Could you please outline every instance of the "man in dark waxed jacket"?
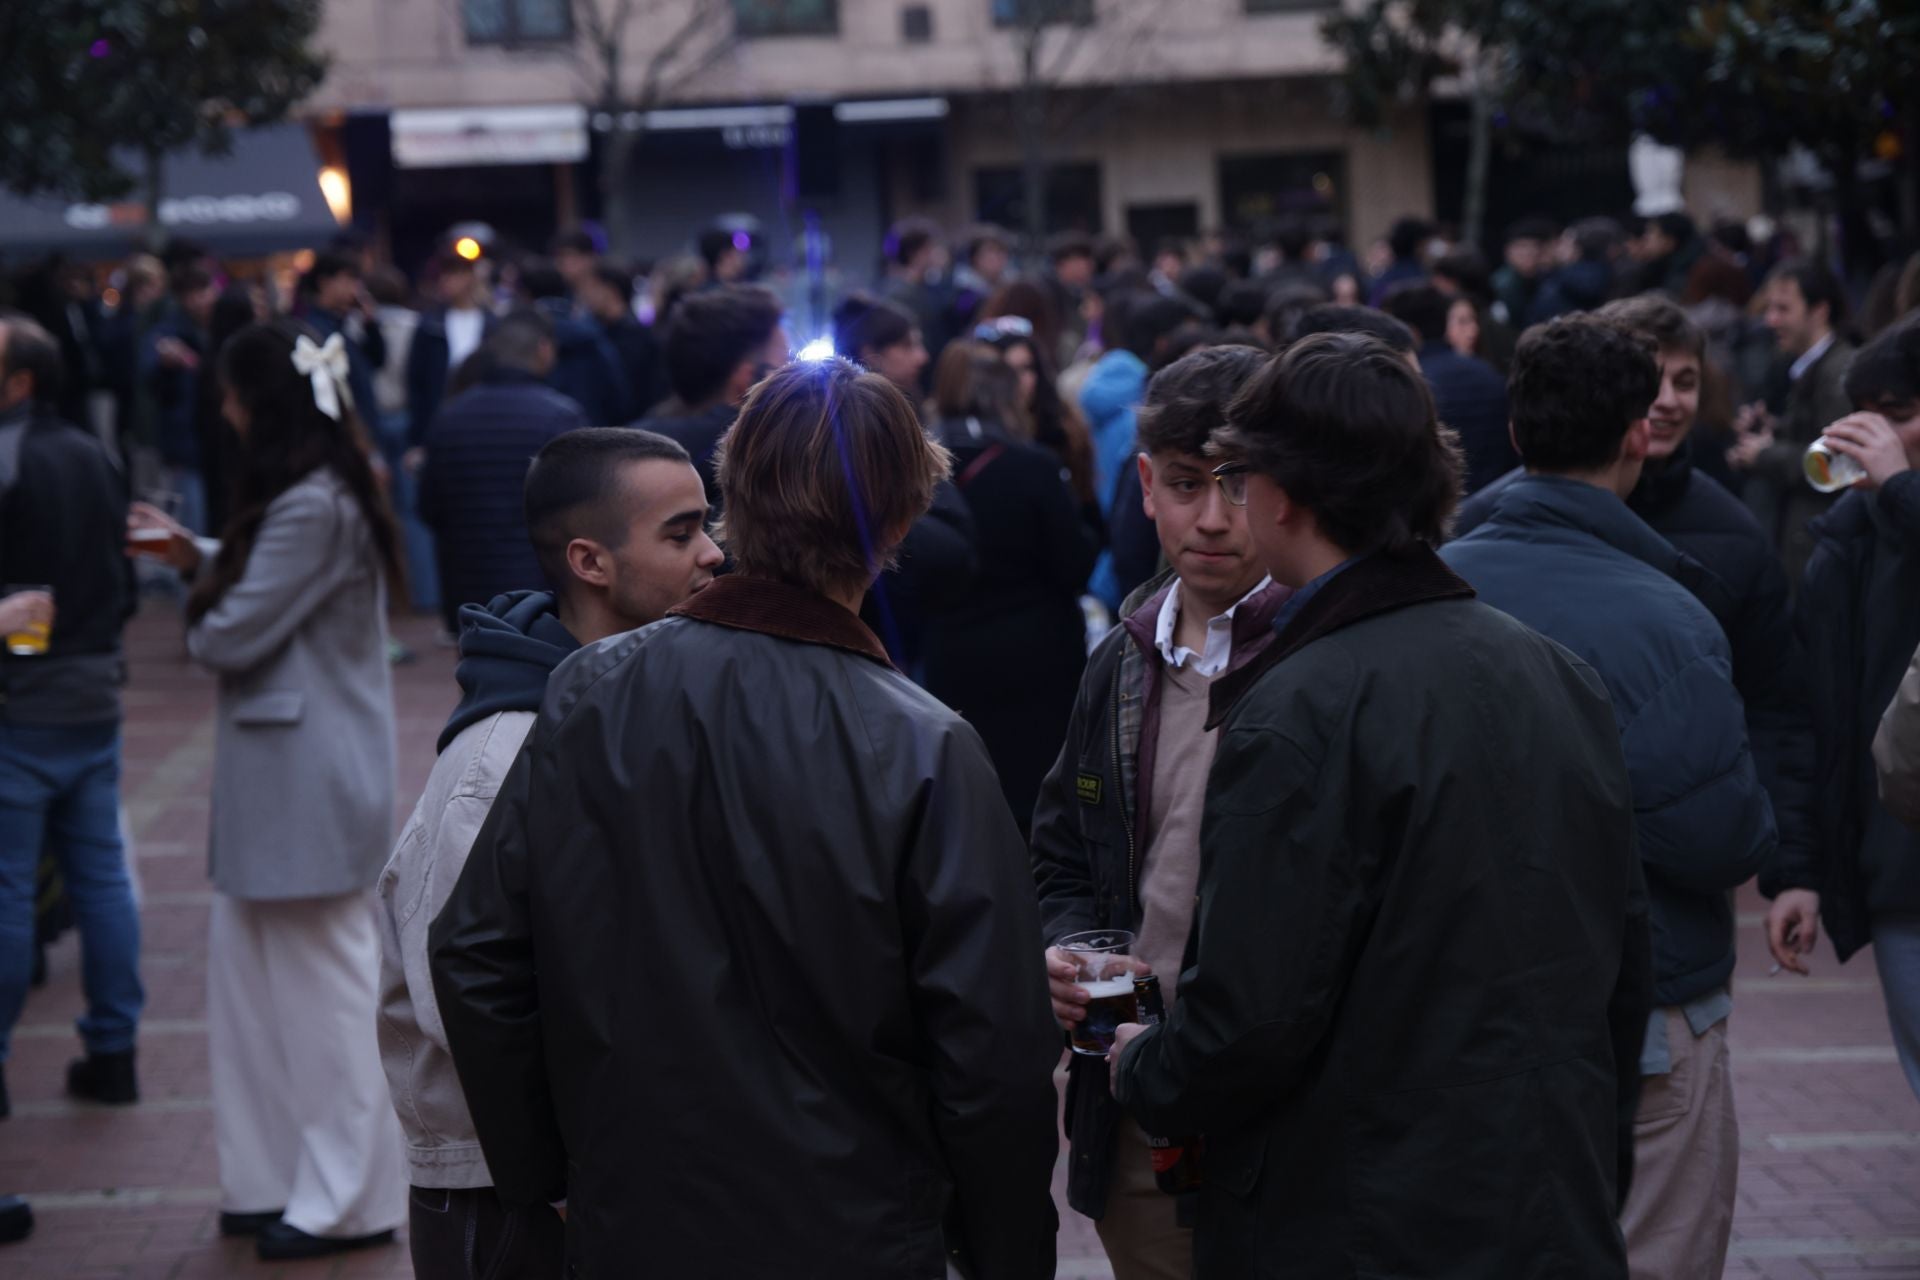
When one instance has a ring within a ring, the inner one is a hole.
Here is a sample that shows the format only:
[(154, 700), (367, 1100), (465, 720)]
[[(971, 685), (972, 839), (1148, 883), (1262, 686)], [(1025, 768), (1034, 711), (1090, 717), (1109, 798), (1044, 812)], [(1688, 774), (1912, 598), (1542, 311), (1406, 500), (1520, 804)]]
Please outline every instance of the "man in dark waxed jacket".
[[(1027, 856), (978, 735), (894, 669), (855, 611), (899, 535), (924, 510), (948, 462), (893, 384), (841, 360), (791, 365), (756, 387), (726, 441), (721, 477), (736, 568), (658, 624), (581, 650), (553, 674), (544, 708), (431, 935), (434, 985), (452, 1054), (500, 1197), (509, 1204), (567, 1200), (570, 1274), (591, 1280), (649, 1272), (692, 1280), (785, 1276), (845, 1280), (945, 1280), (949, 1265), (978, 1280), (1042, 1280), (1053, 1275), (1055, 1218), (1048, 1185), (1058, 1151), (1051, 1074), (1061, 1046), (1048, 1006)], [(854, 492), (878, 537), (869, 544), (854, 513)]]
[(1654, 925), (1655, 1009), (1640, 1064), (1644, 1082), (1636, 1133), (1635, 1187), (1622, 1216), (1633, 1274), (1670, 1280), (1720, 1274), (1730, 1237), (1740, 1154), (1726, 1043), (1735, 947), (1731, 891), (1759, 872), (1777, 844), (1772, 811), (1750, 751), (1727, 640), (1715, 616), (1675, 577), (1687, 560), (1630, 511), (1623, 500), (1639, 479), (1648, 446), (1648, 408), (1660, 390), (1652, 342), (1590, 317), (1566, 317), (1528, 332), (1517, 349), (1512, 378), (1514, 436), (1530, 474), (1504, 488), (1485, 523), (1441, 554), (1487, 601), (1571, 649), (1599, 670), (1612, 697), (1632, 786), (1640, 853), (1646, 867)]
[[(1060, 757), (1042, 784), (1031, 836), (1045, 938), (1050, 945), (1078, 931), (1114, 928), (1139, 934), (1132, 956), (1158, 975), (1164, 999), (1176, 1004), (1198, 873), (1204, 793), (1217, 735), (1205, 728), (1209, 691), (1220, 678), (1253, 662), (1276, 639), (1271, 623), (1291, 592), (1270, 579), (1248, 533), (1244, 510), (1226, 501), (1204, 451), (1233, 397), (1266, 362), (1264, 351), (1223, 345), (1190, 354), (1154, 376), (1139, 414), (1138, 503), (1172, 569), (1135, 591), (1087, 664)], [(1067, 1197), (1074, 1208), (1095, 1220), (1117, 1280), (1192, 1275), (1191, 1204), (1177, 1203), (1157, 1187), (1148, 1140), (1112, 1100), (1104, 1061), (1076, 1053), (1069, 1061), (1066, 1122), (1072, 1145)], [(1074, 983), (1071, 959), (1051, 947), (1047, 958), (1057, 1017), (1066, 1025), (1084, 1020), (1085, 990)]]
[(1356, 1275), (1519, 1280), (1627, 1275), (1616, 1216), (1623, 1134), (1647, 1007), (1647, 935), (1627, 776), (1604, 685), (1568, 652), (1485, 605), (1431, 551), (1457, 500), (1459, 458), (1419, 375), (1377, 338), (1331, 333), (1305, 339), (1269, 365), (1236, 400), (1218, 442), (1231, 459), (1220, 471), (1276, 581), (1295, 588), (1263, 656), (1213, 688), (1219, 744), (1207, 791), (1197, 915), (1179, 1002), (1159, 1029), (1121, 1028), (1115, 1096), (1150, 1132), (1203, 1134), (1207, 1146), (1195, 1251), (1200, 1280), (1349, 1280)]
[(493, 364), (482, 384), (443, 404), (422, 440), (427, 451), (420, 475), (420, 515), (435, 534), (443, 616), (451, 632), (462, 604), (485, 604), (507, 592), (539, 589), (546, 581), (527, 531), (523, 505), (524, 482), (531, 460), (552, 438), (588, 424), (576, 403), (541, 383), (554, 358), (551, 322), (538, 312), (522, 309), (502, 319), (485, 344)]

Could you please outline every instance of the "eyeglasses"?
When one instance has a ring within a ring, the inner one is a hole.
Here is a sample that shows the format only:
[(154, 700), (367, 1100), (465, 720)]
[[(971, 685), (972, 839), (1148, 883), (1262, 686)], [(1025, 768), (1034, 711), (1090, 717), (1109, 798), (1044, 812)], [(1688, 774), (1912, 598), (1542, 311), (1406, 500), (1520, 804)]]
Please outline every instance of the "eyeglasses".
[(1008, 315), (994, 318), (978, 325), (973, 333), (976, 341), (991, 342), (1008, 337), (1031, 337), (1034, 331), (1031, 321), (1022, 316)]
[(1232, 505), (1243, 507), (1247, 504), (1247, 484), (1251, 469), (1247, 464), (1239, 462), (1222, 463), (1210, 472), (1216, 479), (1227, 502)]

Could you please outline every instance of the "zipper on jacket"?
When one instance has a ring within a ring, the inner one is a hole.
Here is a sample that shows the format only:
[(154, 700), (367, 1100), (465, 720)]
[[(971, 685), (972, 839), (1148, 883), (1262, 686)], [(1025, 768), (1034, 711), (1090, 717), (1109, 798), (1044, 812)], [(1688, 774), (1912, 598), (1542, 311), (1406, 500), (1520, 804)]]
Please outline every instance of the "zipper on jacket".
[(1127, 796), (1122, 782), (1123, 778), (1119, 723), (1121, 671), (1124, 667), (1124, 661), (1114, 675), (1110, 724), (1115, 793), (1127, 845), (1127, 866), (1129, 903), (1137, 921), (1140, 911), (1138, 895), (1135, 837)]

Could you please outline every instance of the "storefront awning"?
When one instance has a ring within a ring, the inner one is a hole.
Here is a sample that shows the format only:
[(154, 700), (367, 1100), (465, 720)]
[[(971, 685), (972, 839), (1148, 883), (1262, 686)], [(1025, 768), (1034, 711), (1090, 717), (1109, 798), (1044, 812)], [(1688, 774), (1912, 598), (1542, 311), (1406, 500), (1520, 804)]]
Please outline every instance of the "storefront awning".
[(393, 160), (400, 169), (544, 163), (572, 163), (586, 159), (588, 152), (587, 113), (578, 105), (461, 109), (401, 110), (391, 114)]
[[(164, 169), (158, 219), (171, 235), (192, 238), (222, 256), (245, 256), (321, 245), (339, 229), (320, 190), (318, 161), (306, 126), (292, 123), (234, 132), (230, 154), (210, 157), (193, 150), (169, 156)], [(141, 246), (147, 232), (145, 199), (136, 192), (109, 204), (0, 194), (0, 253), (11, 255), (58, 252), (82, 258), (119, 256)], [(140, 173), (138, 158), (122, 159), (127, 173)]]

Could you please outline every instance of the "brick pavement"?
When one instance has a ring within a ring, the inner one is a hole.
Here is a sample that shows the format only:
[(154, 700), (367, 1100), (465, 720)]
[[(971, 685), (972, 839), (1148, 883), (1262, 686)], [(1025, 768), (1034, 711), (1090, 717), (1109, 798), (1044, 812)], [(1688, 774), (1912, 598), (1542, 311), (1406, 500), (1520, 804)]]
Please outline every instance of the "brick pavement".
[[(183, 1280), (213, 1276), (402, 1277), (411, 1274), (403, 1246), (328, 1262), (271, 1268), (255, 1262), (247, 1246), (219, 1240), (204, 1024), (204, 944), (208, 903), (204, 858), (212, 732), (212, 680), (185, 663), (176, 616), (156, 604), (132, 626), (124, 793), (143, 882), (144, 971), (150, 1001), (141, 1037), (142, 1105), (109, 1111), (70, 1104), (59, 1093), (64, 1064), (77, 1050), (70, 1023), (79, 1010), (77, 947), (70, 936), (53, 951), (51, 983), (28, 1002), (8, 1069), (16, 1115), (0, 1127), (0, 1189), (32, 1197), (40, 1224), (32, 1241), (0, 1251), (0, 1275), (10, 1280)], [(1920, 1112), (1895, 1063), (1870, 959), (1839, 966), (1824, 948), (1811, 981), (1769, 977), (1756, 926), (1761, 903), (1750, 891), (1742, 895), (1741, 957), (1733, 1031), (1737, 1086), (1744, 1130), (1739, 1214), (1727, 1276), (1843, 1280), (1920, 1277)], [(397, 672), (402, 809), (409, 808), (431, 766), (432, 744), (452, 700), (449, 653), (431, 646), (429, 624), (409, 619), (398, 628), (421, 659)], [(1089, 1223), (1066, 1211), (1061, 1230), (1061, 1280), (1106, 1280), (1110, 1275)]]

